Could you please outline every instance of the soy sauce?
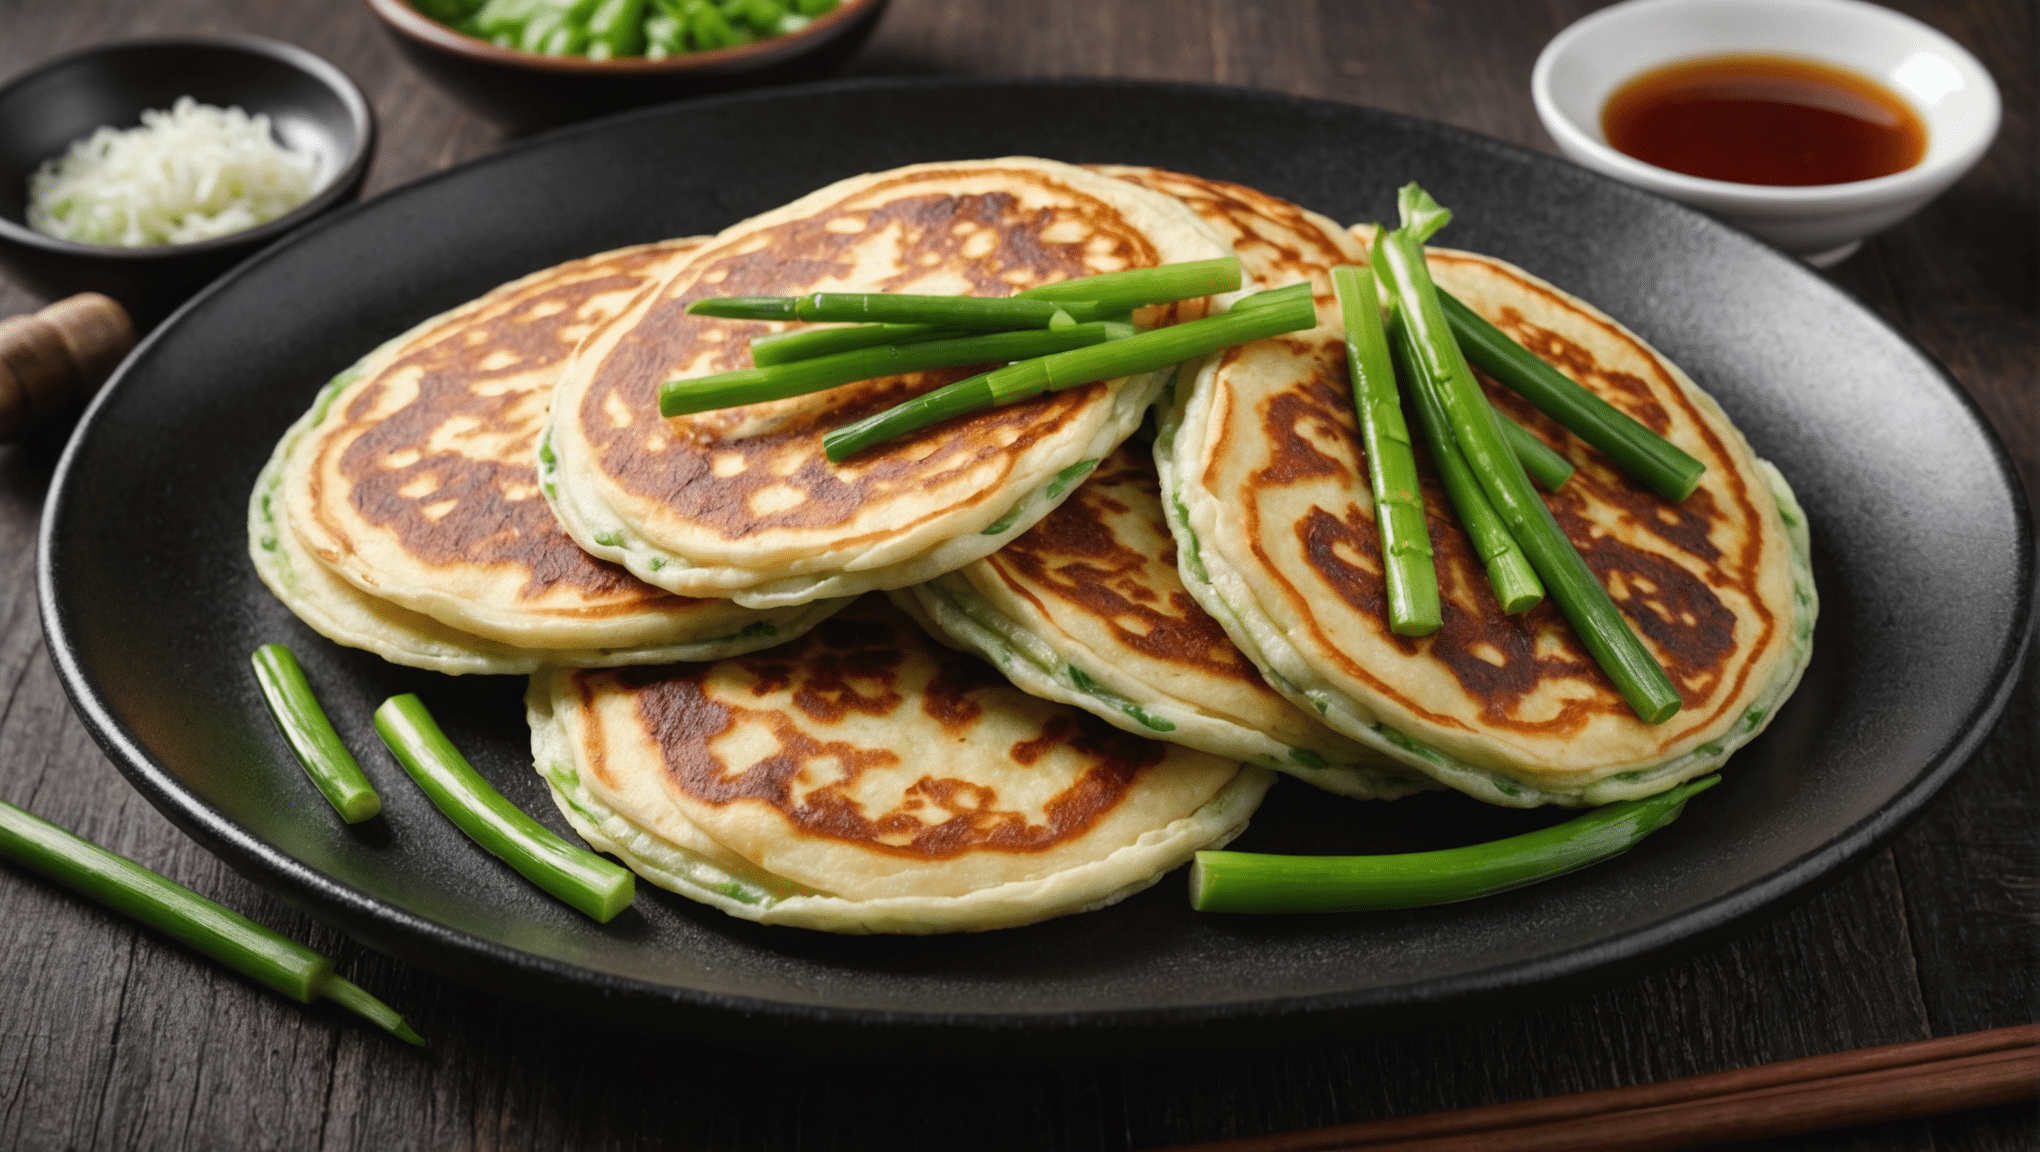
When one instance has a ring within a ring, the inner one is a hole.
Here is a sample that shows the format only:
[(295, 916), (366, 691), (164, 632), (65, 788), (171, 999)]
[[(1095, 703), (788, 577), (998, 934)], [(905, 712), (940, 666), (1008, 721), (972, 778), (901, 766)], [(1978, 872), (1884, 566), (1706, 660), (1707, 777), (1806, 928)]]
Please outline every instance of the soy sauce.
[(1926, 128), (1918, 116), (1900, 97), (1864, 76), (1811, 60), (1769, 55), (1729, 55), (1689, 60), (1645, 72), (1618, 88), (1603, 107), (1604, 138), (1614, 148), (1647, 163), (1697, 177), (1759, 185), (1822, 185), (1869, 179), (1901, 171), (1917, 163), (1925, 152)]

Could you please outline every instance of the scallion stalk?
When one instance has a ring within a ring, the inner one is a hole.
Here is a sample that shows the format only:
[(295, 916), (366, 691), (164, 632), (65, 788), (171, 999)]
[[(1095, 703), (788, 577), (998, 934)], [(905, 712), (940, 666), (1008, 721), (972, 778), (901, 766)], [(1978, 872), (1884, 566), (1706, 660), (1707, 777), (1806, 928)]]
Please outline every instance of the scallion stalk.
[(1366, 459), (1382, 558), (1387, 610), (1391, 631), (1403, 636), (1422, 636), (1437, 631), (1442, 621), (1436, 573), (1415, 460), (1401, 407), (1373, 274), (1365, 267), (1340, 266), (1330, 273), (1344, 321), (1346, 352), (1361, 444)]
[(176, 939), (219, 962), (301, 1003), (328, 998), (411, 1044), (425, 1043), (397, 1012), (335, 973), (332, 960), (132, 861), (5, 802), (0, 802), (0, 854), (112, 909)]
[[(1498, 424), (1499, 418), (1461, 354), (1438, 299), (1420, 245), (1400, 230), (1383, 234), (1377, 244), (1378, 266), (1387, 268), (1397, 294), (1401, 321), (1409, 334), (1417, 373), (1435, 382), (1455, 437), (1482, 489), (1585, 646), (1641, 720), (1661, 723), (1679, 711), (1683, 701), (1661, 666), (1641, 642), (1536, 493), (1508, 447)], [(1404, 189), (1406, 203), (1425, 195), (1413, 185)]]
[(432, 801), (465, 834), (545, 891), (601, 922), (607, 922), (629, 906), (634, 897), (634, 874), (586, 849), (569, 844), (506, 799), (479, 775), (447, 738), (416, 695), (406, 694), (387, 699), (374, 714), (375, 727), (397, 760)]

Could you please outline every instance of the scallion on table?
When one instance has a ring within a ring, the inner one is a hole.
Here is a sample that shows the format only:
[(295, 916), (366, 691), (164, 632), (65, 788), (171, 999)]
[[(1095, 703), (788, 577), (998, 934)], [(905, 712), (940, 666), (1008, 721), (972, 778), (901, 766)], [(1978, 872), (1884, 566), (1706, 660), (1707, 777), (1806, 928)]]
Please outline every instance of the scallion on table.
[(1273, 306), (1237, 309), (1222, 315), (1179, 324), (1104, 343), (1019, 362), (927, 393), (863, 420), (832, 430), (824, 436), (824, 450), (831, 462), (840, 462), (876, 445), (958, 415), (1028, 399), (1049, 391), (1153, 371), (1239, 344), (1312, 327), (1317, 323), (1314, 305), (1308, 293)]
[(1719, 775), (1709, 775), (1651, 797), (1605, 805), (1553, 827), (1492, 842), (1439, 851), (1373, 856), (1298, 856), (1220, 851), (1197, 852), (1190, 873), (1190, 904), (1199, 911), (1242, 913), (1299, 913), (1369, 911), (1420, 907), (1474, 899), (1558, 877), (1619, 855), (1678, 816), (1689, 799), (1719, 783)]
[(634, 897), (634, 874), (586, 849), (569, 844), (506, 799), (480, 776), (446, 737), (417, 696), (406, 694), (387, 699), (374, 714), (376, 729), (395, 757), (431, 800), (461, 831), (542, 889), (597, 920), (606, 923), (631, 904)]
[[(1433, 382), (1444, 404), (1452, 432), (1480, 486), (1582, 642), (1639, 718), (1657, 724), (1677, 713), (1683, 702), (1666, 673), (1645, 647), (1556, 522), (1509, 449), (1498, 424), (1500, 419), (1465, 361), (1445, 317), (1420, 246), (1408, 233), (1399, 230), (1382, 234), (1376, 243), (1377, 269), (1385, 269), (1397, 298), (1399, 320), (1408, 334), (1415, 375)], [(1406, 219), (1412, 202), (1428, 202), (1430, 198), (1412, 184), (1403, 189)]]
[(5, 802), (0, 802), (0, 856), (18, 863), (173, 938), (301, 1003), (328, 998), (409, 1043), (425, 1043), (398, 1013), (356, 985), (335, 974), (332, 960), (128, 859)]
[(360, 823), (380, 813), (382, 801), (320, 707), (291, 648), (273, 643), (257, 647), (250, 660), (274, 721), (295, 752), (303, 768), (325, 799), (347, 823)]
[(1426, 636), (1442, 626), (1439, 594), (1423, 499), (1406, 422), (1402, 412), (1372, 271), (1363, 267), (1343, 266), (1332, 269), (1331, 277), (1344, 322), (1346, 351), (1362, 449), (1366, 458), (1382, 560), (1386, 602), (1391, 631), (1404, 636)]

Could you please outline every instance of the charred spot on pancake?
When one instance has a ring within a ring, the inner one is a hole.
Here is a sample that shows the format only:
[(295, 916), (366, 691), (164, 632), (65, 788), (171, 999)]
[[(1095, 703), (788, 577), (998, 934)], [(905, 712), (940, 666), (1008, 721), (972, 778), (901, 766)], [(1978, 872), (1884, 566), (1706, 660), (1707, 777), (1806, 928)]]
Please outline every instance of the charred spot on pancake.
[(924, 689), (922, 712), (951, 732), (973, 726), (983, 715), (984, 707), (970, 696), (973, 692), (1006, 682), (982, 661), (960, 654), (951, 654), (943, 657), (937, 672)]
[[(1222, 627), (1182, 588), (1175, 572), (1175, 546), (1160, 503), (1159, 484), (1152, 465), (1135, 461), (1122, 449), (1063, 505), (986, 560), (1015, 593), (1031, 600), (1050, 593), (1109, 626), (1116, 643), (1150, 658), (1186, 666), (1218, 677), (1258, 685), (1265, 684), (1259, 672), (1228, 639)], [(1113, 518), (1130, 516), (1135, 509), (1110, 494), (1122, 484), (1147, 500), (1143, 510), (1151, 538), (1164, 542), (1163, 554), (1149, 556), (1123, 542), (1112, 526)]]
[(1610, 534), (1597, 533), (1581, 513), (1582, 501), (1573, 498), (1548, 500), (1557, 521), (1625, 617), (1655, 646), (1658, 658), (1686, 701), (1704, 700), (1713, 692), (1735, 651), (1737, 617), (1706, 582), (1669, 558), (1632, 546)]
[[(643, 283), (639, 272), (660, 254), (644, 251), (600, 263), (592, 274), (515, 297), (510, 305), (457, 324), (444, 335), (389, 364), (345, 409), (344, 422), (326, 439), (353, 433), (338, 461), (352, 507), (368, 522), (395, 535), (408, 553), (427, 564), (511, 564), (531, 573), (519, 595), (530, 600), (563, 585), (594, 599), (621, 600), (607, 611), (634, 611), (647, 601), (690, 602), (638, 581), (618, 565), (589, 556), (566, 536), (539, 493), (537, 469), (530, 461), (549, 398), (522, 387), (496, 393), (490, 385), (562, 363), (575, 345), (564, 330), (589, 322), (582, 308), (604, 294), (634, 290)], [(396, 381), (416, 376), (416, 398), (380, 419), (375, 414)], [(471, 455), (459, 449), (463, 442), (488, 455)]]
[(1324, 453), (1313, 440), (1346, 445), (1356, 463), (1361, 455), (1357, 439), (1357, 421), (1343, 383), (1335, 380), (1323, 354), (1317, 357), (1310, 376), (1295, 387), (1268, 398), (1259, 406), (1262, 427), (1268, 443), (1270, 462), (1252, 475), (1256, 485), (1281, 486), (1320, 476), (1342, 476), (1359, 478), (1347, 462)]
[[(659, 670), (628, 670), (612, 676), (633, 688), (635, 717), (660, 748), (666, 779), (686, 796), (717, 806), (753, 800), (772, 807), (800, 834), (843, 841), (878, 853), (921, 860), (942, 860), (977, 851), (1037, 853), (1080, 836), (1121, 801), (1142, 770), (1163, 758), (1163, 748), (1089, 719), (1048, 723), (1037, 757), (1064, 746), (1086, 757), (1086, 767), (1042, 806), (1043, 822), (1035, 823), (1024, 812), (1000, 807), (999, 790), (983, 783), (941, 775), (933, 756), (928, 771), (904, 786), (890, 809), (872, 814), (859, 799), (858, 780), (864, 773), (899, 767), (903, 754), (887, 748), (862, 748), (845, 741), (823, 741), (802, 730), (788, 712), (770, 707), (754, 709), (736, 705), (707, 689), (717, 665)], [(772, 750), (742, 766), (730, 766), (714, 750), (715, 739), (741, 726), (750, 734), (769, 734)], [(803, 649), (790, 663), (795, 696), (832, 673), (812, 661), (813, 649)]]
[[(1057, 190), (1069, 203), (1031, 208), (1009, 193), (904, 193), (887, 200), (892, 184), (879, 184), (834, 206), (762, 231), (744, 243), (707, 253), (620, 335), (582, 399), (577, 417), (604, 474), (628, 492), (659, 502), (669, 515), (732, 540), (771, 530), (839, 527), (879, 500), (970, 475), (982, 500), (997, 492), (1014, 459), (1100, 401), (1105, 384), (1087, 385), (951, 420), (841, 466), (828, 464), (820, 447), (822, 433), (984, 369), (982, 365), (861, 382), (806, 397), (668, 420), (657, 416), (656, 388), (679, 369), (697, 375), (749, 366), (747, 339), (766, 330), (765, 324), (685, 316), (686, 305), (706, 295), (796, 294), (851, 274), (856, 246), (883, 241), (897, 248), (896, 270), (869, 288), (910, 291), (930, 267), (965, 277), (976, 295), (1006, 296), (1025, 286), (1087, 275), (1098, 260), (1114, 268), (1156, 263), (1157, 250), (1105, 204), (1068, 189)], [(894, 184), (924, 184), (944, 178), (938, 171), (903, 177)], [(777, 496), (762, 507), (752, 498), (769, 487)]]

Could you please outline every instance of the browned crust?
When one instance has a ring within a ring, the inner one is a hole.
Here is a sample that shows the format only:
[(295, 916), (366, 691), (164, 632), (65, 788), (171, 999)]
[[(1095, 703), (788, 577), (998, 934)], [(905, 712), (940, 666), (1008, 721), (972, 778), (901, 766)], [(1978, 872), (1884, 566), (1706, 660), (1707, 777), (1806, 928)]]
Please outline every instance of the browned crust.
[[(763, 430), (748, 426), (755, 408), (700, 414), (667, 422), (676, 433), (665, 451), (647, 450), (641, 426), (614, 429), (604, 415), (605, 406), (619, 401), (630, 411), (650, 411), (670, 365), (700, 363), (709, 372), (748, 367), (748, 339), (767, 330), (763, 323), (685, 316), (686, 305), (706, 295), (792, 294), (848, 267), (839, 257), (848, 236), (835, 227), (897, 228), (904, 239), (898, 273), (871, 288), (884, 291), (910, 283), (936, 265), (967, 275), (975, 294), (1003, 297), (1022, 287), (1086, 274), (1100, 244), (1110, 244), (1106, 257), (1130, 267), (1156, 264), (1158, 251), (1107, 203), (1065, 187), (1076, 207), (1024, 210), (1010, 193), (915, 195), (886, 200), (888, 189), (984, 175), (984, 169), (922, 170), (861, 188), (845, 203), (744, 236), (744, 243), (707, 251), (618, 339), (580, 403), (577, 419), (605, 474), (624, 491), (656, 503), (665, 515), (730, 541), (773, 530), (828, 530), (845, 524), (874, 502), (990, 467), (998, 470), (961, 501), (863, 535), (832, 537), (831, 548), (854, 550), (998, 497), (1003, 480), (1028, 447), (1060, 431), (1106, 393), (1103, 383), (1059, 392), (926, 428), (846, 467), (831, 466), (821, 452), (822, 433), (973, 373), (985, 366), (882, 378), (796, 401), (784, 424)], [(780, 484), (800, 494), (783, 509), (759, 514), (752, 494)], [(1045, 240), (1048, 229), (1076, 222), (1082, 241)], [(989, 250), (964, 249), (984, 234), (994, 238)]]
[[(1761, 513), (1746, 478), (1735, 469), (1715, 469), (1706, 487), (1674, 506), (1624, 479), (1606, 458), (1485, 376), (1482, 385), (1500, 408), (1580, 465), (1573, 479), (1558, 493), (1541, 493), (1554, 516), (1630, 622), (1652, 643), (1689, 708), (1715, 698), (1712, 710), (1681, 715), (1681, 731), (1704, 729), (1741, 708), (1756, 659), (1732, 660), (1739, 650), (1750, 656), (1767, 650), (1776, 638), (1777, 619), (1757, 593), (1764, 541)], [(1577, 734), (1598, 714), (1630, 716), (1628, 707), (1550, 602), (1516, 617), (1503, 616), (1487, 590), (1485, 572), (1462, 529), (1442, 510), (1450, 507), (1420, 444), (1418, 458), (1441, 589), (1443, 627), (1431, 637), (1413, 641), (1388, 632), (1378, 544), (1371, 517), (1355, 506), (1346, 523), (1319, 512), (1295, 526), (1314, 570), (1355, 611), (1380, 622), (1379, 636), (1405, 655), (1427, 654), (1445, 665), (1468, 696), (1481, 702), (1483, 727), (1550, 737)], [(1497, 325), (1632, 416), (1662, 432), (1673, 423), (1660, 398), (1671, 398), (1716, 461), (1734, 458), (1700, 407), (1653, 352), (1608, 320), (1594, 322), (1652, 367), (1652, 381), (1602, 367), (1586, 349), (1508, 309)], [(1278, 466), (1255, 477), (1273, 484), (1329, 467), (1351, 472), (1292, 433), (1293, 420), (1272, 428), (1277, 408), (1297, 408), (1357, 446), (1357, 429), (1331, 349), (1325, 348), (1310, 381), (1261, 405), (1262, 432), (1278, 445)], [(1471, 732), (1473, 725), (1430, 708), (1347, 653), (1319, 626), (1308, 595), (1283, 576), (1264, 547), (1258, 507), (1245, 500), (1246, 536), (1258, 561), (1308, 627), (1321, 658), (1418, 718), (1441, 727)], [(1705, 577), (1600, 532), (1587, 515), (1587, 495), (1617, 508), (1624, 527), (1643, 530), (1704, 563)], [(1523, 719), (1511, 709), (1544, 682), (1558, 678), (1585, 681), (1594, 689), (1545, 720)], [(1734, 557), (1722, 557), (1707, 534), (1709, 523), (1723, 518), (1712, 488), (1723, 490), (1742, 527), (1743, 544)], [(1758, 633), (1744, 649), (1733, 642), (1734, 614), (1713, 590), (1719, 586), (1740, 589), (1758, 620)], [(1520, 291), (1574, 311), (1571, 300), (1536, 282), (1508, 273)], [(1222, 460), (1235, 429), (1233, 406), (1221, 404), (1226, 417), (1207, 458)], [(1493, 266), (1469, 257), (1438, 253), (1432, 260)], [(1340, 546), (1367, 563), (1344, 561)], [(1216, 480), (1212, 464), (1205, 473), (1207, 488)], [(1722, 675), (1734, 677), (1727, 691), (1720, 691)]]
[[(678, 611), (698, 602), (640, 582), (619, 565), (589, 556), (564, 533), (540, 494), (535, 458), (542, 421), (515, 409), (530, 393), (482, 394), (491, 381), (562, 363), (575, 347), (563, 330), (585, 321), (579, 310), (598, 296), (642, 287), (646, 271), (675, 250), (669, 245), (648, 245), (571, 264), (479, 311), (383, 367), (322, 432), (316, 445), (322, 459), (335, 444), (345, 444), (338, 461), (348, 506), (367, 523), (387, 532), (419, 563), (440, 567), (466, 564), (511, 567), (528, 574), (518, 598), (533, 602), (560, 588), (571, 589), (583, 604), (526, 605), (526, 611), (561, 619), (603, 619), (655, 611)], [(480, 459), (430, 446), (435, 432), (456, 419), (473, 420), (479, 433), (506, 438), (510, 461)], [(331, 539), (346, 541), (351, 535), (327, 510), (324, 469), (310, 469), (310, 516)], [(390, 381), (412, 371), (419, 373), (417, 398), (387, 416), (375, 418)], [(426, 493), (408, 494), (405, 490), (430, 485)]]
[[(1027, 601), (1044, 620), (1057, 614), (1041, 597), (1050, 594), (1106, 625), (1114, 641), (1127, 650), (1209, 676), (1267, 689), (1258, 669), (1233, 644), (1220, 625), (1178, 584), (1164, 596), (1144, 571), (1150, 563), (1159, 563), (1172, 575), (1177, 561), (1175, 544), (1161, 512), (1159, 485), (1152, 463), (1133, 458), (1123, 447), (1063, 504), (1027, 532), (987, 558), (986, 563), (1011, 593)], [(1153, 528), (1167, 544), (1163, 555), (1149, 558), (1119, 539), (1110, 524), (1113, 517), (1125, 517), (1132, 508), (1107, 492), (1118, 485), (1133, 485), (1154, 498)]]
[[(1045, 821), (1035, 824), (1024, 812), (1001, 807), (997, 788), (942, 774), (937, 763), (913, 782), (893, 810), (868, 816), (853, 796), (861, 773), (898, 766), (902, 752), (821, 738), (812, 733), (853, 714), (880, 718), (916, 706), (952, 733), (965, 733), (985, 715), (978, 695), (988, 689), (1011, 691), (983, 663), (951, 652), (932, 657), (911, 622), (867, 600), (853, 617), (835, 616), (790, 646), (708, 665), (680, 665), (578, 674), (584, 709), (591, 710), (597, 680), (631, 692), (635, 719), (661, 748), (665, 785), (694, 802), (712, 805), (764, 803), (803, 835), (842, 842), (885, 855), (927, 861), (950, 859), (970, 852), (1043, 853), (1083, 836), (1126, 798), (1142, 772), (1164, 759), (1164, 746), (1126, 734), (1085, 714), (1057, 711), (1035, 737), (1017, 742), (1007, 752), (1020, 765), (1032, 764), (1058, 748), (1074, 752), (1088, 763), (1083, 771), (1044, 806)], [(764, 726), (778, 743), (778, 753), (733, 773), (710, 746), (717, 737), (740, 723)], [(933, 677), (917, 698), (902, 691), (901, 680), (910, 660), (937, 660)], [(797, 778), (815, 761), (827, 760), (833, 781), (794, 796)], [(775, 703), (750, 709), (732, 699), (747, 690), (752, 697), (785, 696), (792, 712)], [(932, 807), (949, 812), (947, 820), (925, 824), (921, 813)]]

